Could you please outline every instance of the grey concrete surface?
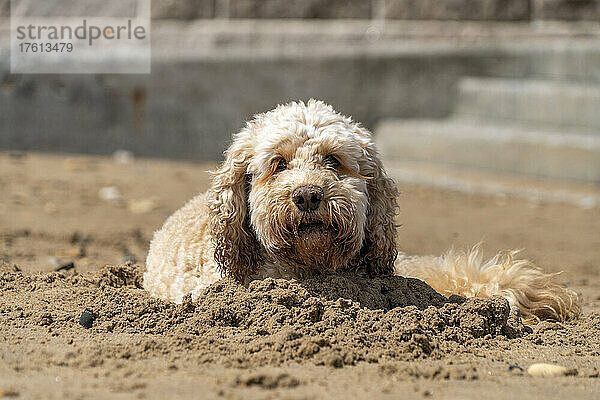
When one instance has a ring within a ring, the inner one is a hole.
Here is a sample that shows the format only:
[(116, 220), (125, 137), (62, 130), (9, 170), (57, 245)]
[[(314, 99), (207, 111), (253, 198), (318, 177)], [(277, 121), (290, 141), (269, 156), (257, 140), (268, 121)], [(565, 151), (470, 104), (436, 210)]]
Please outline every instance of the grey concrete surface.
[[(170, 19), (191, 20), (197, 18), (316, 18), (339, 19), (355, 18), (364, 19), (448, 20), (521, 21), (543, 21), (547, 20), (594, 21), (600, 20), (600, 0), (175, 0), (152, 0), (152, 16), (157, 19)], [(65, 10), (75, 16), (82, 8), (78, 1), (64, 0), (18, 0), (25, 2), (37, 2), (40, 8), (54, 10)], [(95, 1), (102, 8), (101, 15), (120, 8), (124, 2), (117, 0)], [(8, 16), (10, 0), (0, 0), (0, 17)]]
[[(344, 52), (385, 54), (413, 48), (416, 54), (419, 50), (423, 54), (448, 50), (483, 51), (491, 47), (495, 49), (507, 48), (506, 52), (521, 52), (524, 56), (530, 53), (536, 58), (557, 55), (548, 61), (554, 65), (568, 52), (569, 59), (580, 60), (582, 55), (591, 53), (600, 54), (600, 23), (587, 22), (574, 24), (554, 21), (541, 24), (497, 22), (418, 21), (320, 20), (200, 20), (187, 22), (175, 21), (154, 21), (152, 30), (153, 44), (157, 51), (167, 49), (198, 52), (204, 55), (214, 57), (217, 49), (220, 55), (232, 50), (237, 54), (243, 51), (256, 53), (287, 54), (307, 48), (309, 53), (327, 54)], [(547, 62), (544, 58), (538, 68)]]
[(517, 21), (530, 20), (531, 15), (530, 8), (530, 0), (455, 0), (451, 1), (447, 0), (385, 0), (384, 5), (385, 13), (385, 17), (393, 19), (456, 20), (476, 20)]
[[(109, 154), (118, 149), (129, 149), (138, 155), (205, 160), (219, 159), (231, 136), (255, 113), (268, 110), (280, 103), (298, 99), (321, 98), (371, 128), (382, 118), (440, 118), (452, 114), (457, 98), (457, 83), (463, 76), (520, 78), (537, 75), (569, 73), (573, 56), (586, 61), (577, 73), (583, 77), (597, 73), (598, 47), (598, 24), (551, 24), (539, 27), (522, 24), (389, 22), (383, 25), (374, 25), (368, 21), (214, 21), (205, 22), (155, 21), (153, 25), (153, 62), (151, 75), (13, 75), (9, 74), (8, 29), (0, 22), (0, 149), (61, 151)], [(564, 48), (580, 50), (565, 52)]]
[(407, 161), (438, 165), (444, 164), (469, 168), (475, 170), (489, 170), (580, 181), (600, 183), (600, 137), (581, 134), (577, 132), (553, 132), (523, 128), (519, 126), (497, 125), (479, 121), (435, 120), (389, 120), (381, 123), (377, 129), (377, 142), (386, 162)]
[(600, 207), (600, 186), (587, 182), (558, 180), (520, 174), (508, 174), (504, 172), (486, 169), (467, 168), (445, 164), (403, 161), (387, 159), (385, 164), (386, 170), (396, 181), (401, 191), (405, 183), (412, 184), (427, 185), (445, 190), (469, 193), (482, 193), (488, 195), (497, 196), (497, 204), (503, 204), (507, 197), (523, 198), (530, 201), (533, 208), (540, 203), (564, 203), (578, 206), (585, 209), (591, 209)]
[(372, 1), (366, 0), (288, 0), (284, 1), (280, 0), (228, 0), (229, 6), (229, 18), (351, 18), (370, 19), (372, 14)]
[[(376, 131), (377, 140), (384, 153), (386, 163), (412, 162), (420, 164), (425, 169), (441, 170), (446, 166), (457, 167), (469, 172), (459, 180), (461, 188), (477, 187), (481, 189), (487, 186), (468, 179), (484, 170), (504, 174), (508, 173), (581, 182), (599, 185), (600, 181), (600, 84), (598, 77), (600, 54), (598, 41), (558, 40), (547, 46), (533, 46), (525, 52), (512, 76), (499, 74), (495, 77), (465, 77), (456, 84), (456, 100), (449, 118), (420, 120), (409, 119), (384, 121)], [(395, 173), (398, 179), (415, 179), (424, 175), (399, 170)], [(523, 52), (526, 46), (522, 43), (513, 48)]]
[(12, 10), (13, 15), (35, 17), (33, 16), (45, 17), (54, 16), (58, 17), (81, 16), (116, 17), (135, 17), (138, 12), (138, 0), (105, 1), (101, 2), (94, 0), (48, 0), (44, 1), (36, 0), (16, 0), (12, 4), (16, 6)]
[(533, 18), (540, 20), (567, 20), (578, 21), (585, 20), (596, 21), (600, 20), (600, 0), (532, 0), (532, 5), (534, 12)]
[(298, 99), (320, 98), (332, 104), (338, 109), (371, 126), (380, 118), (411, 115), (437, 117), (447, 114), (452, 96), (451, 86), (462, 74), (483, 74), (489, 66), (467, 55), (455, 54), (430, 55), (426, 57), (399, 54), (378, 57), (364, 56), (297, 58), (234, 58), (226, 60), (168, 59), (154, 61), (150, 76), (61, 76), (9, 75), (5, 64), (1, 69), (2, 88), (0, 92), (0, 149), (68, 151), (106, 154), (123, 147), (139, 155), (199, 159), (219, 159), (231, 136), (255, 113), (269, 110), (277, 104)]
[(553, 44), (545, 49), (530, 49), (530, 63), (531, 77), (543, 79), (560, 80), (570, 82), (578, 82), (578, 81), (594, 83), (600, 83), (600, 39), (594, 39), (585, 41), (561, 40), (555, 41)]
[(600, 136), (600, 84), (595, 84), (588, 82), (571, 82), (544, 80), (522, 79), (509, 79), (469, 78), (461, 80), (458, 89), (459, 94), (456, 107), (456, 114), (474, 118), (502, 121), (517, 121), (554, 127), (577, 127), (595, 132)]
[(157, 19), (167, 19), (190, 20), (201, 18), (214, 18), (216, 10), (215, 7), (215, 0), (152, 0), (151, 6), (152, 12), (152, 18)]
[(5, 17), (9, 17), (10, 15), (10, 6), (11, 0), (0, 0), (0, 18)]

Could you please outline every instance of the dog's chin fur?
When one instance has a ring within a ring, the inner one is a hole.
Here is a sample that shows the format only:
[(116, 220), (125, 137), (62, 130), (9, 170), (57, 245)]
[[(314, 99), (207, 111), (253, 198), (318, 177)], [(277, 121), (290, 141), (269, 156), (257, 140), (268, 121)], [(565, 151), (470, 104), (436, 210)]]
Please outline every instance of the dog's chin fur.
[(349, 261), (356, 253), (361, 246), (357, 239), (341, 238), (334, 226), (322, 224), (299, 226), (294, 232), (293, 230), (289, 240), (290, 246), (274, 247), (270, 252), (274, 260), (279, 263), (302, 271), (332, 272), (348, 265)]
[[(580, 308), (576, 294), (555, 282), (555, 275), (544, 273), (528, 261), (514, 259), (515, 253), (502, 253), (485, 262), (477, 248), (466, 254), (450, 252), (441, 257), (398, 257), (395, 222), (398, 192), (394, 182), (386, 175), (370, 134), (367, 130), (322, 102), (312, 100), (307, 103), (291, 103), (255, 117), (235, 138), (226, 153), (224, 162), (214, 174), (211, 188), (207, 194), (198, 196), (170, 217), (155, 235), (150, 245), (144, 277), (144, 287), (154, 296), (178, 302), (190, 293), (194, 300), (203, 288), (213, 283), (225, 274), (243, 283), (265, 277), (295, 278), (308, 271), (319, 272), (353, 269), (372, 275), (399, 274), (423, 279), (444, 295), (457, 294), (470, 297), (503, 296), (530, 318), (569, 319), (579, 314)], [(309, 213), (299, 211), (291, 199), (293, 191), (300, 186), (317, 186), (324, 191), (319, 208)], [(333, 166), (326, 158), (332, 155), (336, 158)]]

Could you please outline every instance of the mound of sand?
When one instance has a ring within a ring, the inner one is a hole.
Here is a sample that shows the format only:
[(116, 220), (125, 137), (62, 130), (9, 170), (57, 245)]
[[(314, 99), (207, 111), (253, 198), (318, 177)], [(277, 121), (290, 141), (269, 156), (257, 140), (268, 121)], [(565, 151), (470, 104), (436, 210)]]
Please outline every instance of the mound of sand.
[[(251, 283), (245, 288), (226, 278), (205, 290), (194, 304), (188, 297), (180, 306), (149, 297), (141, 287), (141, 269), (137, 265), (106, 266), (96, 274), (59, 273), (24, 275), (15, 267), (3, 266), (0, 275), (0, 291), (13, 296), (3, 296), (0, 305), (0, 322), (4, 327), (24, 328), (43, 327), (49, 336), (73, 337), (78, 343), (76, 352), (59, 347), (51, 354), (40, 354), (41, 358), (62, 365), (96, 365), (112, 359), (139, 359), (162, 353), (174, 359), (185, 357), (203, 363), (216, 363), (228, 366), (282, 365), (292, 362), (303, 362), (340, 367), (363, 361), (372, 362), (437, 358), (478, 345), (481, 340), (523, 337), (526, 329), (503, 298), (484, 299), (444, 298), (420, 280), (390, 277), (372, 279), (339, 275), (313, 277), (300, 282), (268, 279)], [(97, 317), (91, 329), (82, 337), (79, 317), (85, 308)]]

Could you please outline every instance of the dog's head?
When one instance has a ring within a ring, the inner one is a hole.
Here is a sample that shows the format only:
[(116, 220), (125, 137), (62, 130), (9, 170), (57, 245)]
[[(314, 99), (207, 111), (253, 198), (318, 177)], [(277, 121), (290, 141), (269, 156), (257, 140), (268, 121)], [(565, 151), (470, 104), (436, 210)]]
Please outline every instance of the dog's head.
[(291, 103), (257, 116), (238, 134), (225, 154), (225, 160), (215, 174), (209, 197), (211, 231), (215, 247), (215, 258), (223, 272), (243, 282), (256, 271), (265, 257), (283, 267), (304, 270), (334, 270), (344, 267), (361, 268), (372, 274), (391, 274), (397, 253), (395, 223), (397, 190), (392, 180), (387, 177), (378, 156), (370, 133), (352, 120), (339, 114), (323, 102), (311, 100), (307, 103)]

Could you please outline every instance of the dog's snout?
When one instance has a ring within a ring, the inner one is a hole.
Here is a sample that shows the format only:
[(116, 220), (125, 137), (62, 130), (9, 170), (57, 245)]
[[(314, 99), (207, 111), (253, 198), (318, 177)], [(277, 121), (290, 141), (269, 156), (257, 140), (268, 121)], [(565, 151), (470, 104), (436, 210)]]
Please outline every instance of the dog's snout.
[(292, 193), (292, 199), (294, 203), (300, 210), (305, 212), (317, 210), (324, 196), (324, 192), (322, 188), (318, 186), (311, 185), (309, 186), (301, 186), (296, 188)]

